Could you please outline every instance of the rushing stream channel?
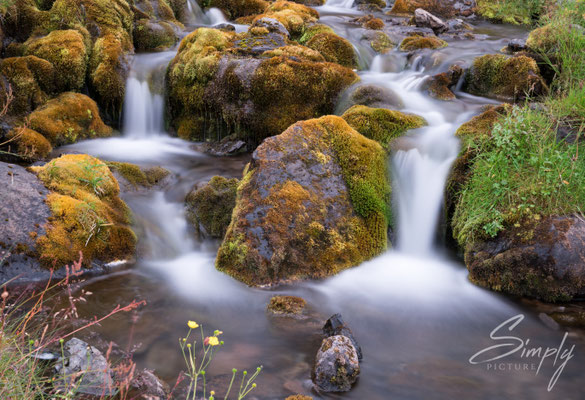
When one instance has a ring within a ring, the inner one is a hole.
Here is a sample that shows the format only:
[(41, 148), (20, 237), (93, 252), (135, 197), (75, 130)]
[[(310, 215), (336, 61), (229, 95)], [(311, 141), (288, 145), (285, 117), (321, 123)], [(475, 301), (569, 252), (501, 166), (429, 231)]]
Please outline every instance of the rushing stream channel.
[[(208, 156), (193, 149), (191, 144), (164, 133), (164, 74), (175, 51), (136, 55), (127, 87), (122, 137), (92, 140), (57, 149), (61, 152), (84, 152), (108, 160), (133, 162), (143, 166), (163, 166), (173, 173), (172, 182), (159, 191), (127, 192), (122, 195), (133, 211), (140, 242), (137, 264), (114, 274), (85, 281), (84, 288), (94, 293), (78, 308), (83, 316), (101, 314), (134, 299), (147, 301), (134, 324), (132, 315), (120, 314), (104, 322), (98, 331), (106, 339), (132, 349), (138, 366), (150, 368), (172, 385), (184, 364), (176, 341), (184, 334), (188, 318), (203, 324), (209, 330), (222, 329), (225, 344), (208, 370), (219, 388), (232, 368), (251, 369), (261, 364), (265, 367), (258, 381), (257, 398), (280, 399), (297, 392), (321, 398), (311, 390), (310, 371), (320, 341), (319, 328), (332, 313), (341, 312), (363, 348), (364, 358), (359, 382), (350, 392), (325, 398), (370, 399), (533, 398), (576, 399), (582, 391), (582, 340), (570, 335), (565, 346), (576, 344), (575, 358), (570, 360), (551, 393), (546, 389), (559, 363), (547, 358), (537, 376), (532, 366), (522, 369), (493, 370), (488, 364), (471, 365), (469, 359), (475, 353), (495, 343), (488, 336), (494, 328), (518, 313), (526, 316), (513, 335), (530, 341), (530, 346), (559, 347), (564, 332), (545, 325), (533, 310), (497, 294), (478, 288), (467, 280), (467, 272), (462, 262), (451, 258), (436, 241), (445, 182), (460, 145), (453, 134), (459, 125), (478, 113), (489, 100), (457, 92), (457, 101), (443, 102), (430, 98), (418, 89), (423, 80), (457, 61), (468, 61), (481, 54), (497, 52), (509, 39), (526, 34), (522, 29), (479, 23), (475, 32), (487, 35), (485, 41), (450, 41), (438, 63), (427, 58), (409, 59), (397, 50), (381, 56), (360, 47), (348, 20), (363, 13), (352, 8), (353, 0), (330, 0), (324, 7), (317, 7), (323, 22), (355, 44), (360, 60), (362, 81), (392, 89), (405, 105), (402, 111), (415, 113), (427, 119), (429, 125), (409, 132), (408, 142), (391, 160), (397, 224), (394, 250), (327, 280), (301, 283), (270, 290), (252, 289), (215, 270), (214, 259), (219, 242), (195, 240), (184, 215), (184, 197), (191, 187), (216, 175), (240, 178), (249, 156), (222, 158)], [(275, 294), (295, 294), (306, 299), (313, 317), (308, 320), (291, 321), (267, 316), (265, 309), (269, 298)], [(203, 14), (194, 1), (189, 1), (193, 26), (210, 25), (223, 21), (217, 9)], [(520, 351), (502, 361), (538, 365), (540, 359), (521, 358)]]

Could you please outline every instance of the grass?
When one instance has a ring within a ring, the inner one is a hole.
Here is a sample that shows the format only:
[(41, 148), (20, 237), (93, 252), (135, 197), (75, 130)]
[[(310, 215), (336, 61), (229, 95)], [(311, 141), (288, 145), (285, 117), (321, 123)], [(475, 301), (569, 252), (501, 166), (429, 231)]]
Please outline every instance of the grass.
[(542, 12), (547, 2), (546, 0), (477, 0), (477, 11), (479, 15), (489, 19), (514, 24), (531, 24)]
[[(554, 54), (543, 54), (555, 72), (550, 96), (543, 100), (543, 107), (515, 106), (510, 114), (501, 117), (490, 134), (476, 138), (470, 145), (475, 157), (470, 163), (471, 177), (460, 192), (460, 199), (453, 218), (453, 229), (455, 237), (460, 245), (495, 236), (506, 228), (551, 215), (566, 215), (582, 212), (585, 208), (585, 157), (579, 143), (579, 139), (585, 131), (585, 31), (574, 25), (585, 26), (585, 0), (566, 0), (559, 3), (558, 8), (549, 15), (543, 17), (541, 23), (552, 25), (556, 44)], [(561, 131), (570, 133), (568, 138), (557, 134)]]

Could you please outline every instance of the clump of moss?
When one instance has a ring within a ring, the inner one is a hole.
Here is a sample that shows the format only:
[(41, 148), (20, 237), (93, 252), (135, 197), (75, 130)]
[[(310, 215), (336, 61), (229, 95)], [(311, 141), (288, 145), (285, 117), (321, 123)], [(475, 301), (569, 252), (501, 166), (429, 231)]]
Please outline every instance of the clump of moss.
[(9, 107), (8, 113), (12, 115), (23, 115), (46, 103), (46, 102), (55, 89), (54, 82), (54, 77), (55, 71), (53, 65), (49, 62), (34, 56), (27, 56), (25, 57), (18, 57), (8, 58), (0, 60), (0, 75), (4, 77), (8, 81), (0, 83), (4, 90), (0, 91), (0, 99), (4, 105), (9, 91), (8, 84), (12, 89), (14, 98)]
[[(326, 116), (321, 118), (299, 122), (291, 126), (282, 134), (268, 139), (255, 151), (252, 162), (238, 188), (236, 204), (226, 236), (219, 250), (216, 262), (217, 268), (250, 285), (274, 284), (280, 281), (325, 277), (357, 264), (378, 254), (387, 247), (387, 229), (390, 216), (390, 189), (386, 164), (386, 153), (378, 143), (364, 137), (354, 130), (340, 117)], [(295, 168), (286, 168), (294, 162)]]
[(554, 27), (552, 24), (548, 24), (537, 28), (531, 31), (526, 41), (526, 44), (529, 49), (537, 53), (551, 55), (555, 53), (558, 49), (558, 39), (555, 30), (558, 27)]
[(82, 94), (70, 92), (66, 92), (49, 101), (43, 106), (34, 111), (29, 118), (29, 127), (40, 133), (54, 145), (62, 145), (72, 143), (82, 139), (110, 136), (112, 132), (111, 128), (103, 123), (100, 117), (97, 105), (92, 99)]
[(318, 11), (304, 5), (292, 2), (280, 0), (273, 3), (260, 15), (255, 18), (254, 21), (264, 17), (274, 18), (283, 24), (293, 38), (298, 38), (302, 36), (305, 30), (308, 25), (317, 21), (319, 17)]
[(433, 97), (437, 99), (447, 101), (454, 100), (456, 96), (451, 89), (453, 87), (458, 83), (463, 73), (463, 69), (458, 65), (456, 64), (451, 66), (448, 71), (432, 76), (429, 80), (425, 82), (424, 87), (429, 93)]
[(268, 7), (269, 3), (264, 0), (209, 0), (209, 7), (215, 7), (222, 10), (231, 21), (241, 17), (260, 14)]
[(306, 301), (302, 298), (295, 296), (288, 296), (278, 295), (271, 298), (269, 303), (266, 309), (271, 313), (276, 314), (293, 315), (297, 315), (301, 314), (304, 310), (306, 305)]
[(544, 2), (540, 0), (509, 0), (505, 1), (493, 0), (477, 0), (476, 14), (488, 19), (513, 24), (528, 24), (532, 23), (533, 19), (537, 19), (540, 14), (543, 10)]
[(130, 212), (127, 206), (119, 197), (118, 183), (106, 165), (99, 160), (87, 155), (64, 155), (40, 167), (31, 167), (45, 186), (53, 192), (46, 198), (52, 214), (46, 229), (46, 234), (38, 238), (36, 244), (41, 261), (48, 267), (61, 266), (79, 258), (79, 254), (83, 252), (83, 262), (87, 266), (96, 261), (107, 262), (129, 258), (135, 253), (136, 237), (128, 225)]
[(7, 151), (12, 152), (21, 157), (23, 161), (31, 162), (46, 158), (52, 150), (52, 146), (45, 137), (35, 131), (24, 127), (12, 129), (8, 134), (6, 138), (8, 142), (9, 147)]
[(356, 23), (367, 29), (378, 30), (380, 30), (384, 28), (384, 22), (379, 18), (374, 17), (371, 13), (362, 17), (357, 18), (352, 21)]
[(326, 61), (336, 63), (349, 68), (357, 68), (357, 58), (352, 44), (344, 38), (332, 33), (318, 33), (311, 38), (306, 44), (306, 46), (318, 51), (322, 54)]
[(141, 19), (135, 22), (134, 37), (134, 45), (137, 50), (156, 50), (172, 46), (176, 43), (178, 39), (174, 29), (170, 23), (163, 21), (153, 21), (146, 19)]
[(464, 85), (464, 89), (470, 93), (485, 96), (490, 96), (507, 100), (522, 100), (529, 97), (545, 94), (549, 89), (540, 74), (539, 68), (534, 59), (525, 56), (509, 57), (499, 54), (494, 55), (485, 55), (475, 59), (472, 66), (466, 75)]
[(323, 62), (326, 60), (321, 53), (316, 50), (307, 47), (301, 46), (285, 46), (263, 52), (262, 57), (270, 58), (275, 57), (284, 57), (289, 58), (294, 57), (300, 60), (319, 62)]
[(388, 35), (383, 32), (376, 32), (373, 37), (373, 38), (370, 42), (372, 49), (378, 53), (384, 54), (397, 45), (393, 42)]
[(328, 33), (335, 34), (334, 30), (329, 26), (324, 24), (312, 24), (306, 28), (303, 34), (298, 40), (299, 43), (304, 45), (309, 41), (316, 35), (323, 33)]
[(413, 36), (409, 36), (402, 41), (399, 47), (400, 51), (413, 51), (423, 49), (437, 49), (446, 47), (448, 44), (444, 40), (434, 37)]
[(381, 144), (386, 149), (388, 149), (391, 141), (396, 138), (401, 136), (410, 129), (418, 128), (426, 124), (426, 121), (420, 116), (406, 114), (396, 111), (380, 108), (372, 108), (360, 105), (355, 105), (346, 111), (342, 117), (350, 126), (361, 134), (370, 139), (375, 140)]
[(396, 0), (392, 8), (389, 13), (401, 15), (412, 14), (416, 9), (421, 8), (435, 15), (450, 18), (456, 14), (455, 8), (453, 6), (452, 2), (443, 0)]
[(107, 162), (107, 166), (113, 171), (116, 172), (131, 185), (135, 188), (142, 187), (149, 188), (159, 183), (170, 174), (170, 171), (161, 167), (156, 167), (142, 168), (134, 164), (123, 162)]
[(88, 58), (88, 54), (83, 37), (77, 30), (56, 30), (43, 37), (29, 39), (25, 44), (25, 55), (33, 55), (51, 62), (55, 68), (55, 83), (58, 91), (77, 90), (81, 89), (85, 81), (85, 77)]
[(206, 185), (200, 188), (194, 188), (187, 196), (185, 200), (187, 208), (187, 218), (201, 235), (217, 238), (223, 238), (231, 221), (232, 210), (234, 209), (236, 200), (236, 193), (239, 181), (235, 178), (229, 179), (219, 176), (214, 176)]

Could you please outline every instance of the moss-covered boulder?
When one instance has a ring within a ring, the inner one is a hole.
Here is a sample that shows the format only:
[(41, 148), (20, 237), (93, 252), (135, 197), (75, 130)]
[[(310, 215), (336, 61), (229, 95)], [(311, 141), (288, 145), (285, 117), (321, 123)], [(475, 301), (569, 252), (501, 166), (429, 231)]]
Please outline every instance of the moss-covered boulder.
[(559, 29), (554, 27), (550, 24), (548, 24), (537, 28), (531, 31), (526, 41), (526, 46), (531, 50), (537, 53), (551, 55), (555, 53), (558, 49), (558, 45), (559, 43), (555, 29)]
[(302, 35), (298, 40), (299, 43), (305, 45), (309, 41), (316, 35), (323, 33), (330, 33), (335, 34), (334, 30), (329, 26), (324, 24), (317, 23), (307, 26)]
[(310, 40), (306, 42), (306, 46), (320, 52), (326, 61), (336, 63), (349, 68), (357, 68), (357, 55), (356, 55), (352, 44), (347, 40), (333, 33), (324, 33), (315, 34)]
[(55, 84), (58, 91), (77, 90), (81, 89), (84, 85), (88, 59), (88, 52), (82, 35), (77, 30), (58, 30), (50, 32), (47, 36), (37, 38), (31, 38), (25, 44), (25, 55), (32, 55), (51, 62), (55, 69)]
[(412, 36), (407, 37), (400, 43), (399, 48), (402, 51), (414, 51), (422, 49), (438, 49), (446, 47), (448, 44), (443, 40), (436, 37)]
[(8, 93), (12, 90), (13, 99), (8, 108), (8, 114), (13, 115), (23, 115), (46, 103), (50, 96), (55, 91), (55, 70), (53, 66), (50, 62), (34, 56), (27, 56), (25, 57), (18, 57), (8, 58), (0, 60), (0, 100), (1, 104), (6, 104)]
[(96, 103), (90, 98), (82, 94), (70, 92), (66, 92), (49, 101), (43, 106), (34, 111), (29, 118), (29, 127), (40, 133), (54, 145), (61, 145), (73, 143), (79, 140), (93, 138), (110, 136), (112, 132), (111, 128), (103, 123)]
[(269, 303), (267, 307), (267, 311), (272, 314), (293, 316), (302, 314), (304, 310), (306, 305), (306, 301), (302, 298), (295, 296), (288, 296), (278, 295), (271, 298)]
[(130, 227), (130, 211), (126, 205), (119, 197), (119, 185), (107, 165), (95, 158), (87, 155), (65, 155), (39, 167), (31, 167), (37, 176), (51, 192), (46, 201), (51, 211), (51, 216), (44, 235), (37, 239), (37, 252), (42, 262), (47, 266), (61, 266), (79, 258), (82, 252), (84, 265), (89, 265), (93, 262), (108, 262), (127, 259), (133, 256), (136, 244), (136, 238)]
[(375, 32), (373, 36), (370, 41), (370, 45), (375, 52), (383, 54), (386, 53), (395, 47), (397, 45), (392, 40), (386, 33), (382, 32)]
[(146, 167), (141, 167), (132, 163), (122, 162), (111, 162), (106, 163), (118, 181), (121, 189), (121, 191), (134, 191), (142, 188), (149, 189), (164, 182), (167, 177), (172, 173), (168, 170), (160, 166)]
[(548, 90), (546, 83), (540, 74), (539, 67), (533, 59), (525, 56), (510, 57), (500, 54), (495, 54), (491, 55), (485, 55), (475, 59), (472, 66), (465, 76), (464, 86), (464, 90), (473, 94), (507, 100), (521, 101), (527, 98), (545, 94)]
[(52, 150), (52, 146), (44, 136), (33, 130), (25, 127), (18, 127), (9, 131), (4, 140), (3, 145), (1, 150), (8, 153), (15, 155), (19, 162), (34, 162), (46, 158)]
[(231, 20), (234, 20), (241, 17), (260, 14), (268, 7), (270, 3), (264, 0), (210, 0), (208, 3), (210, 7), (216, 7), (223, 11), (227, 18)]
[(390, 189), (386, 164), (386, 152), (378, 143), (364, 137), (354, 130), (340, 117), (326, 116), (321, 118), (296, 123), (280, 135), (267, 139), (257, 148), (238, 188), (236, 204), (226, 236), (218, 252), (216, 263), (217, 268), (250, 285), (274, 284), (283, 281), (325, 277), (355, 265), (380, 253), (387, 247), (387, 231), (390, 214)]
[(553, 216), (540, 220), (522, 223), (502, 232), (495, 237), (484, 241), (478, 241), (468, 246), (465, 252), (465, 261), (469, 271), (469, 277), (473, 282), (491, 289), (516, 295), (534, 297), (549, 301), (565, 301), (585, 295), (585, 223), (582, 218), (575, 216)]
[(134, 33), (134, 46), (136, 50), (144, 51), (153, 50), (157, 50), (172, 46), (178, 41), (178, 37), (173, 26), (169, 23), (165, 21), (155, 21), (147, 19), (141, 19), (136, 22)]
[(217, 140), (233, 134), (252, 145), (257, 145), (262, 139), (282, 132), (294, 122), (333, 112), (338, 95), (347, 87), (359, 79), (353, 70), (334, 63), (325, 62), (318, 52), (290, 41), (285, 35), (260, 27), (252, 27), (249, 32), (238, 34), (207, 28), (199, 28), (184, 38), (175, 57), (168, 67), (168, 101), (171, 125), (182, 138), (194, 140)]
[(508, 1), (494, 0), (476, 0), (477, 4), (475, 11), (480, 16), (493, 21), (503, 22), (513, 24), (531, 24), (533, 21), (538, 19), (538, 15), (543, 11), (544, 5), (548, 2), (540, 1), (528, 1), (523, 4)]
[(440, 73), (431, 77), (424, 83), (423, 88), (434, 98), (447, 101), (454, 100), (456, 96), (451, 89), (457, 85), (463, 74), (463, 68), (458, 65), (452, 65), (447, 72)]
[(371, 108), (366, 106), (356, 105), (347, 110), (342, 117), (351, 127), (361, 134), (370, 139), (375, 140), (381, 144), (386, 149), (388, 149), (391, 141), (396, 138), (401, 136), (410, 129), (419, 128), (427, 123), (422, 117), (382, 108)]
[(356, 105), (360, 105), (375, 108), (399, 109), (404, 108), (404, 104), (400, 96), (389, 88), (371, 84), (358, 84), (353, 87), (348, 89), (341, 100), (340, 100), (335, 114), (340, 114), (346, 111), (350, 108)]
[(319, 18), (318, 12), (312, 8), (297, 3), (280, 0), (273, 3), (261, 14), (255, 18), (255, 20), (266, 17), (273, 18), (282, 23), (294, 39), (299, 38), (310, 24), (316, 22)]
[(185, 200), (188, 220), (194, 227), (199, 235), (206, 237), (223, 238), (231, 221), (232, 212), (235, 206), (236, 200), (236, 193), (239, 181), (235, 178), (229, 179), (219, 176), (214, 176), (207, 184), (199, 188), (194, 188), (187, 195)]

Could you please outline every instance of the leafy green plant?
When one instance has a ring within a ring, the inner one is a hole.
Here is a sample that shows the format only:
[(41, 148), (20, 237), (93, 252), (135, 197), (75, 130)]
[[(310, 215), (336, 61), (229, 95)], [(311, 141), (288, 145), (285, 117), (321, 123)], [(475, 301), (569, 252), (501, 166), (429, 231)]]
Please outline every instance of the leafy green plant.
[(80, 181), (84, 183), (88, 186), (92, 188), (96, 195), (100, 196), (103, 194), (103, 190), (101, 186), (104, 179), (103, 171), (104, 165), (97, 162), (87, 160), (79, 163), (85, 176), (79, 178)]
[[(212, 390), (207, 398), (206, 370), (213, 358), (214, 352), (225, 343), (218, 338), (223, 332), (215, 330), (212, 336), (205, 337), (203, 327), (198, 324), (194, 321), (188, 321), (189, 330), (185, 338), (180, 339), (179, 343), (186, 366), (187, 370), (186, 375), (190, 379), (188, 393), (186, 399), (197, 400), (198, 382), (200, 378), (202, 382), (203, 399), (215, 400), (215, 392)], [(248, 371), (243, 371), (237, 395), (238, 400), (244, 399), (258, 385), (254, 382), (262, 370), (262, 366), (258, 366), (253, 374), (248, 377)], [(190, 341), (191, 333), (199, 327), (201, 336), (201, 353), (198, 358), (196, 350), (197, 340)], [(225, 395), (224, 400), (228, 399), (236, 378), (237, 370), (233, 369), (229, 386)]]

